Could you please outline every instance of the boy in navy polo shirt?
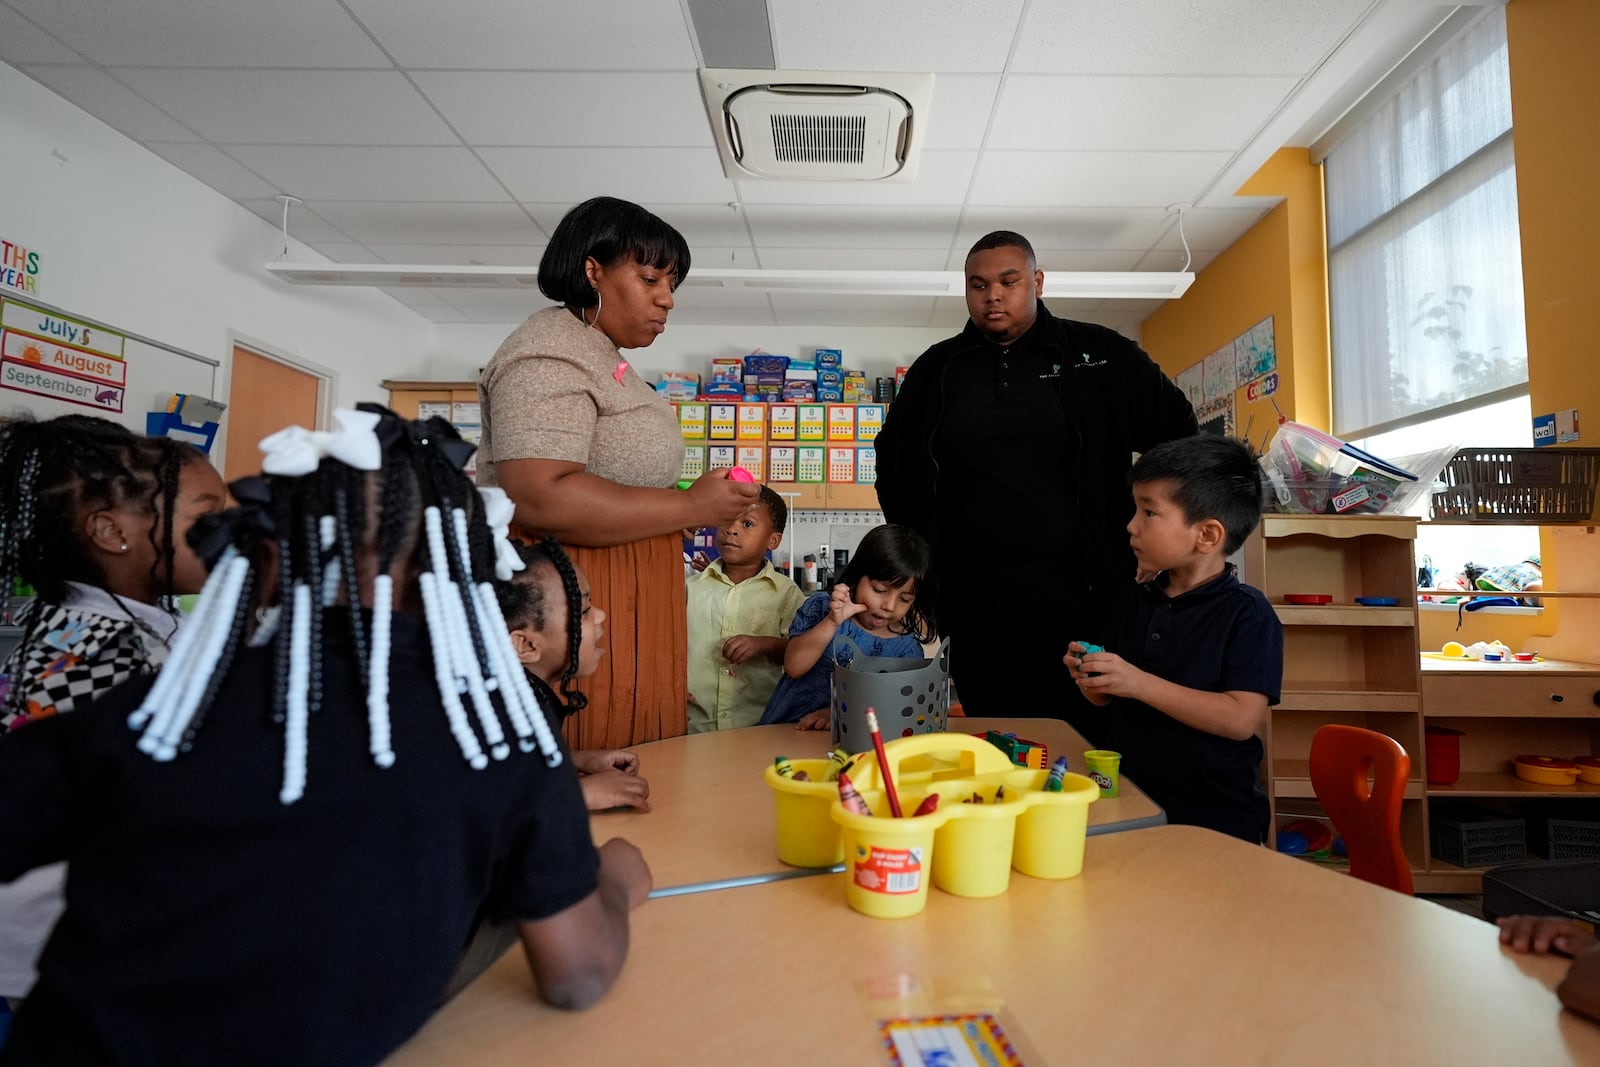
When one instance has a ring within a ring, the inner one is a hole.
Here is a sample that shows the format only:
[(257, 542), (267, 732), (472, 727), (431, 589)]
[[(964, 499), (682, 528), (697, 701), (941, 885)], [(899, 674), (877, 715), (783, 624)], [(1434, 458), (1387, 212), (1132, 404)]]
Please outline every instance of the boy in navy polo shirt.
[(1264, 841), (1269, 809), (1258, 775), (1263, 749), (1258, 733), (1270, 705), (1278, 703), (1282, 672), (1282, 625), (1261, 592), (1240, 582), (1225, 557), (1236, 551), (1260, 520), (1260, 473), (1247, 448), (1236, 440), (1210, 433), (1161, 444), (1144, 453), (1129, 472), (1137, 510), (1127, 529), (1141, 570), (1157, 576), (1127, 593), (1115, 612), (1103, 643), (1109, 650), (1085, 654), (1081, 642), (1071, 642), (1064, 660), (1084, 695), (1095, 705), (1110, 706), (1105, 735), (1094, 740), (1123, 754), (1121, 769), (1163, 807), (1171, 823), (1204, 826), (1258, 844)]

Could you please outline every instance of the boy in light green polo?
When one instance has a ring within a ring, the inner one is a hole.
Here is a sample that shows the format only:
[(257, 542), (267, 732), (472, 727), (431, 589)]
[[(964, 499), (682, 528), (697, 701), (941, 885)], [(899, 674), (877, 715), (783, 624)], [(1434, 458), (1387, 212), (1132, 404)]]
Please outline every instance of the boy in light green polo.
[(689, 579), (687, 606), (688, 628), (688, 731), (694, 733), (755, 725), (781, 675), (789, 626), (804, 597), (793, 581), (778, 570), (766, 556), (780, 545), (787, 520), (787, 507), (776, 493), (763, 485), (757, 502), (717, 534), (718, 559)]

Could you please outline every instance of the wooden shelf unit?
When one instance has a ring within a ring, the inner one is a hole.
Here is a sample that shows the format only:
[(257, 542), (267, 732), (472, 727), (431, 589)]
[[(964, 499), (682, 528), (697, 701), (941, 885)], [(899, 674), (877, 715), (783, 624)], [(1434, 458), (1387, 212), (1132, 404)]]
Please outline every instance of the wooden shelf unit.
[[(1244, 547), (1244, 580), (1259, 589), (1273, 605), (1284, 628), (1284, 673), (1280, 704), (1271, 710), (1262, 736), (1266, 750), (1265, 784), (1273, 810), (1273, 826), (1317, 808), (1308, 774), (1311, 737), (1322, 724), (1342, 723), (1387, 733), (1413, 755), (1413, 768), (1402, 805), (1402, 840), (1415, 875), (1428, 871), (1427, 803), (1422, 764), (1422, 706), (1414, 544), (1418, 519), (1398, 516), (1312, 516), (1268, 514)], [(1302, 593), (1330, 595), (1332, 603), (1316, 606), (1288, 605), (1283, 597)], [(1371, 607), (1355, 604), (1355, 597), (1394, 597), (1396, 606)]]

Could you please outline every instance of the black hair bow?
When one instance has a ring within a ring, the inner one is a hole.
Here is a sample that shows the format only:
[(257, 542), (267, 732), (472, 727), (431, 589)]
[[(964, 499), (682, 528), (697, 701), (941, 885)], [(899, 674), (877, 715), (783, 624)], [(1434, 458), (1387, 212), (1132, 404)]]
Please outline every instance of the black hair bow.
[(461, 438), (457, 430), (446, 420), (437, 416), (415, 421), (403, 419), (389, 408), (374, 403), (359, 403), (356, 409), (380, 415), (381, 419), (376, 431), (386, 453), (405, 436), (417, 447), (426, 446), (434, 448), (457, 470), (465, 469), (477, 447)]
[(203, 516), (197, 520), (188, 535), (189, 544), (209, 569), (214, 567), (228, 547), (234, 547), (246, 555), (252, 554), (261, 541), (273, 537), (275, 530), (273, 502), (269, 485), (265, 478), (251, 476), (234, 481), (229, 488), (237, 505), (221, 512)]

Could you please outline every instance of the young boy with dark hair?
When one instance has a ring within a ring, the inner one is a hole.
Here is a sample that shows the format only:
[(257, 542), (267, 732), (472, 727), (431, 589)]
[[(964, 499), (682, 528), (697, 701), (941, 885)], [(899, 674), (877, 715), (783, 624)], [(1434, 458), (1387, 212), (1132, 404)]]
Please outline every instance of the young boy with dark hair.
[(1203, 826), (1259, 844), (1267, 829), (1268, 805), (1258, 777), (1263, 748), (1258, 733), (1269, 706), (1278, 702), (1282, 675), (1282, 627), (1272, 607), (1259, 591), (1240, 582), (1225, 558), (1237, 550), (1261, 519), (1259, 471), (1246, 446), (1230, 437), (1203, 434), (1154, 446), (1133, 465), (1129, 476), (1137, 509), (1127, 529), (1141, 571), (1158, 575), (1128, 593), (1117, 608), (1104, 639), (1105, 651), (1085, 653), (1082, 642), (1071, 642), (1064, 660), (1080, 689), (1093, 704), (1110, 708), (1104, 735), (1093, 740), (1122, 754), (1122, 770), (1162, 806), (1171, 823)]
[(787, 506), (775, 492), (763, 485), (757, 502), (717, 534), (718, 559), (688, 580), (688, 730), (692, 733), (756, 725), (781, 675), (790, 624), (804, 597), (799, 588), (766, 557), (780, 545), (787, 520)]

